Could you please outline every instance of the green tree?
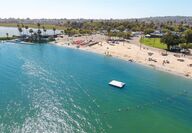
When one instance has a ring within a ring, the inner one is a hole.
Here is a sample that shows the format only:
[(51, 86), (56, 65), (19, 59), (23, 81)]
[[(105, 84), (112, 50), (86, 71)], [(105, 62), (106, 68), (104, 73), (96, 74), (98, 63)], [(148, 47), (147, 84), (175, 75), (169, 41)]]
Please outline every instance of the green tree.
[(150, 28), (149, 28), (145, 30), (144, 31), (145, 36), (147, 34), (153, 33), (154, 31), (154, 29)]
[(124, 25), (121, 25), (117, 27), (117, 30), (120, 30), (122, 33), (125, 29)]
[(169, 49), (173, 46), (179, 45), (180, 41), (180, 39), (178, 35), (173, 34), (170, 32), (168, 32), (168, 33), (164, 35), (161, 39), (161, 43), (163, 43), (167, 45), (168, 50), (171, 50)]
[(131, 33), (129, 32), (125, 32), (123, 36), (124, 39), (129, 39), (131, 37)]
[(190, 29), (186, 31), (185, 32), (184, 34), (185, 40), (187, 44), (192, 43), (192, 30)]
[(163, 31), (161, 32), (165, 33), (169, 32), (169, 30), (165, 28), (161, 30)]

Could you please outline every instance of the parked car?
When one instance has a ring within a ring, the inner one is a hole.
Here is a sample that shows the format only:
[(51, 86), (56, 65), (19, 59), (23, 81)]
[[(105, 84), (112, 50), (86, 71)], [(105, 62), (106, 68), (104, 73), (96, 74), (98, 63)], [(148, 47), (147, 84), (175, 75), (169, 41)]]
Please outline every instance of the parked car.
[(181, 53), (189, 55), (190, 54), (190, 50), (186, 49), (181, 49), (180, 51)]
[(177, 46), (172, 46), (174, 47), (171, 47), (170, 51), (175, 52), (181, 52), (181, 47)]

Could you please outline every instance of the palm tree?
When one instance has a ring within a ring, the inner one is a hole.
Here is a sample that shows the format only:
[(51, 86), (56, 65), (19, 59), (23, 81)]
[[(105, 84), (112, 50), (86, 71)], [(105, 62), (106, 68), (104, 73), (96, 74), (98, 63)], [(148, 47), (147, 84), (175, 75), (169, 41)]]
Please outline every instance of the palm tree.
[(43, 25), (44, 36), (45, 35), (46, 35), (47, 30), (46, 29)]
[(54, 37), (55, 35), (56, 28), (54, 27), (53, 27)]
[(28, 34), (28, 28), (30, 27), (26, 26), (25, 27), (27, 36)]
[(45, 34), (46, 35), (47, 30), (46, 29), (43, 30)]
[(34, 29), (29, 29), (29, 32), (31, 35), (30, 39), (31, 37), (31, 41), (33, 41), (33, 36), (32, 35), (34, 31), (32, 30)]
[(23, 31), (21, 27), (18, 27), (18, 31), (20, 32), (20, 36), (21, 36)]
[(40, 30), (40, 28), (41, 24), (39, 23), (37, 23), (38, 30)]
[(20, 24), (17, 24), (17, 28), (21, 27), (20, 26)]
[(35, 32), (34, 34), (35, 42), (37, 42), (37, 33)]
[(21, 26), (23, 28), (26, 26), (22, 23)]
[(40, 29), (37, 31), (38, 37), (39, 42), (41, 39), (41, 33), (42, 33)]
[(29, 32), (31, 35), (32, 37), (33, 29), (30, 29)]
[(24, 30), (23, 30), (25, 27), (25, 26), (22, 22), (21, 26), (23, 33), (24, 35)]
[(9, 38), (9, 33), (6, 33), (7, 39)]
[(42, 31), (41, 33), (41, 30), (38, 30), (37, 33), (39, 35), (41, 35)]

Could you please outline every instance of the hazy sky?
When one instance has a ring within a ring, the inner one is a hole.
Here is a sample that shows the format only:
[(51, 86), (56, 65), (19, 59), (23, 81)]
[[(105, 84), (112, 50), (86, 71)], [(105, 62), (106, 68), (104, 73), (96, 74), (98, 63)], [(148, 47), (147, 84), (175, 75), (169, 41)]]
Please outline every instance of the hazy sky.
[(10, 17), (21, 18), (28, 18), (26, 17), (35, 18), (99, 18), (137, 18), (141, 17), (160, 16), (177, 16), (175, 15), (184, 16), (192, 16), (192, 0), (0, 0), (1, 5), (0, 10), (0, 18), (6, 18)]

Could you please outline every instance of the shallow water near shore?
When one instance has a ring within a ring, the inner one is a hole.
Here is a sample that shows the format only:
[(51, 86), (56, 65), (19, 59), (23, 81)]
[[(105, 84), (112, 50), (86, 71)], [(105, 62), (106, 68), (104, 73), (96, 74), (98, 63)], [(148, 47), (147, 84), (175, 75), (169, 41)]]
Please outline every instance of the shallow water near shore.
[[(69, 49), (57, 46), (47, 44), (41, 45), (28, 45), (5, 43), (0, 43), (0, 133), (27, 133), (36, 132), (43, 133), (81, 132), (128, 133), (126, 132), (135, 133), (141, 132), (144, 133), (188, 133), (192, 132), (192, 80), (179, 77), (163, 72), (151, 69), (150, 68), (116, 59), (73, 49)], [(114, 79), (125, 82), (126, 86), (122, 89), (118, 89), (108, 86), (108, 82)]]

